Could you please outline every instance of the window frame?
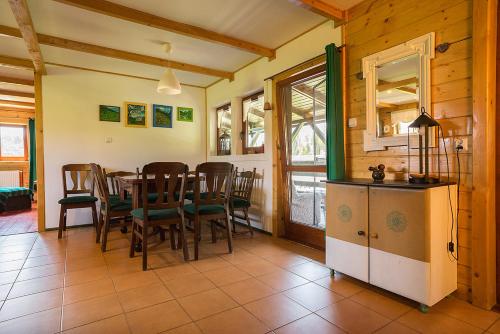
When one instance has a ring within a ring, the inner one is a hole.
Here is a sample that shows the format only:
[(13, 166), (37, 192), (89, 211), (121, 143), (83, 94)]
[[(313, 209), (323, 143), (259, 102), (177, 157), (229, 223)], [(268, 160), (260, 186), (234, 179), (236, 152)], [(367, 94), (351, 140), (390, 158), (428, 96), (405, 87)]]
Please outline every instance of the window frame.
[[(217, 156), (226, 156), (222, 154), (221, 155), (220, 140), (220, 131), (218, 120), (218, 115), (220, 111), (226, 111), (231, 108), (231, 114), (232, 116), (232, 112), (231, 103), (230, 102), (216, 108), (215, 113), (216, 111), (216, 145), (217, 151), (216, 149)], [(232, 154), (232, 152), (233, 148), (231, 144), (230, 154)], [(231, 122), (231, 131), (232, 129), (232, 120)], [(231, 132), (231, 137), (232, 135), (232, 130)]]
[(5, 157), (1, 155), (1, 148), (2, 144), (0, 138), (0, 161), (28, 161), (28, 149), (27, 130), (27, 126), (22, 124), (10, 124), (0, 123), (0, 130), (1, 132), (1, 127), (5, 127), (20, 128), (23, 130), (24, 153), (24, 156), (10, 157)]
[[(265, 145), (264, 142), (261, 146), (257, 147), (247, 147), (247, 140), (248, 130), (246, 122), (246, 119), (243, 117), (244, 113), (244, 102), (248, 100), (251, 100), (257, 98), (261, 95), (264, 95), (264, 90), (262, 89), (257, 92), (242, 98), (241, 107), (242, 105), (242, 130), (241, 134), (242, 146), (242, 150), (243, 154), (259, 154), (264, 153), (264, 149)], [(264, 112), (265, 114), (265, 109)]]

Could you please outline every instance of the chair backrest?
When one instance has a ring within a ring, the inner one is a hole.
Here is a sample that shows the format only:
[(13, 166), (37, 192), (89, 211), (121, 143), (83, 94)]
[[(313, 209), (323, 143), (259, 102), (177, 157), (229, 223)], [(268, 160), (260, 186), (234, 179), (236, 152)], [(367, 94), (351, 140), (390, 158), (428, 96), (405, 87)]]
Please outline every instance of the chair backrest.
[[(62, 170), (63, 186), (64, 197), (70, 194), (87, 194), (94, 195), (94, 181), (92, 177), (91, 168), (89, 164), (67, 164), (62, 166)], [(68, 182), (67, 175), (69, 175), (72, 183), (71, 188), (69, 187)], [(87, 184), (89, 184), (91, 188), (87, 188)]]
[[(164, 209), (181, 207), (184, 201), (186, 180), (187, 180), (188, 167), (186, 164), (179, 162), (154, 162), (144, 166), (142, 172), (142, 194), (144, 217), (148, 217), (147, 212), (150, 209)], [(157, 194), (156, 201), (152, 202), (148, 202), (148, 189), (149, 182), (148, 177), (152, 176), (154, 176), (154, 190)], [(178, 196), (176, 199), (176, 194), (178, 191)]]
[(100, 165), (94, 163), (90, 163), (91, 170), (95, 181), (95, 184), (97, 184), (98, 194), (99, 200), (103, 203), (108, 203), (109, 201), (109, 188), (106, 179), (104, 170), (102, 169)]
[[(217, 204), (226, 205), (228, 204), (229, 196), (224, 196), (224, 194), (230, 194), (233, 177), (233, 166), (231, 163), (223, 162), (206, 162), (197, 166), (196, 171), (194, 185), (194, 202), (195, 206), (204, 205), (210, 205)], [(202, 186), (201, 181), (204, 181), (205, 189), (204, 196), (200, 196)]]
[(233, 181), (232, 190), (231, 196), (244, 199), (250, 201), (256, 174), (256, 170), (254, 167), (252, 171), (248, 171), (238, 172), (236, 169)]
[(120, 193), (120, 188), (118, 180), (116, 179), (117, 177), (130, 176), (134, 176), (137, 174), (133, 172), (121, 171), (107, 172), (104, 168), (103, 170), (104, 176), (109, 189), (109, 184), (111, 185), (110, 194), (113, 195), (119, 195)]

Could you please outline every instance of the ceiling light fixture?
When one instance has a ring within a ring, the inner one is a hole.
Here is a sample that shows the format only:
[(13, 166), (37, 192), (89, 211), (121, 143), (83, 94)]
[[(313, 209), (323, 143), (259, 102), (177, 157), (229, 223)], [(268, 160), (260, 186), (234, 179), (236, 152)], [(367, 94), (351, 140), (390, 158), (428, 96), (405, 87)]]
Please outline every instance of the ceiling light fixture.
[[(176, 95), (181, 93), (181, 86), (178, 80), (173, 72), (171, 68), (167, 68), (159, 80), (157, 88), (157, 92), (168, 95)], [(171, 54), (171, 47), (170, 43), (165, 43), (164, 48), (165, 52), (169, 55)]]

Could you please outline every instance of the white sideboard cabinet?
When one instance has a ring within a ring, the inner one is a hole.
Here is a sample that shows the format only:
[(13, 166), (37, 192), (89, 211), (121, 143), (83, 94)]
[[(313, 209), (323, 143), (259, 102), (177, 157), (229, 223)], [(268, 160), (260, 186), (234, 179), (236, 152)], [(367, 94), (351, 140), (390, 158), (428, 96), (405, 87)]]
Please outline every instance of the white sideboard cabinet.
[(421, 303), (423, 308), (433, 305), (457, 289), (457, 263), (448, 252), (448, 246), (452, 221), (449, 192), (454, 213), (456, 214), (456, 185), (439, 184), (429, 185), (418, 185), (391, 181), (381, 184), (376, 184), (368, 180), (345, 180), (341, 181), (327, 181), (326, 208), (326, 264), (332, 269)]

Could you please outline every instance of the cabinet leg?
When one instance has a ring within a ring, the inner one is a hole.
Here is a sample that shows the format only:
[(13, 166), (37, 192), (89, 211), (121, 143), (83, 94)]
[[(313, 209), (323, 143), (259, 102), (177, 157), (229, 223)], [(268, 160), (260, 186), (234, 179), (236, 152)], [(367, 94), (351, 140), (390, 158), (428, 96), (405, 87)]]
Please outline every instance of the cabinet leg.
[(424, 313), (428, 313), (429, 309), (429, 307), (428, 306), (424, 304), (420, 304), (419, 307), (420, 312), (426, 314)]
[(330, 269), (330, 276), (334, 277), (333, 276), (335, 275), (335, 270), (334, 269)]

